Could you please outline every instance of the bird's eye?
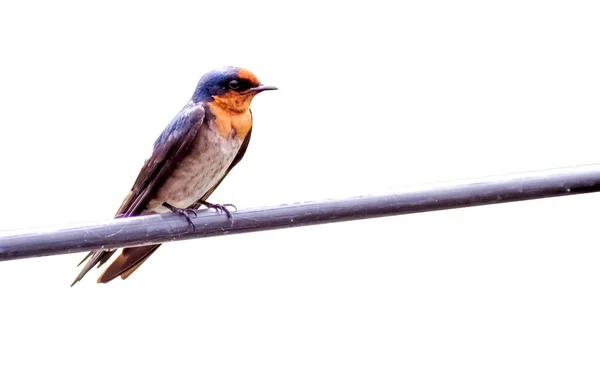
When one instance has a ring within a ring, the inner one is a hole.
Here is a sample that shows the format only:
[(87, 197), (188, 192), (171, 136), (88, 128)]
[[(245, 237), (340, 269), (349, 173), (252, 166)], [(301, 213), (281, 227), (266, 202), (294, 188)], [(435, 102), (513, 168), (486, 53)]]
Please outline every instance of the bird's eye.
[(238, 80), (231, 80), (228, 85), (229, 85), (229, 88), (235, 90), (239, 88), (240, 86), (240, 84)]

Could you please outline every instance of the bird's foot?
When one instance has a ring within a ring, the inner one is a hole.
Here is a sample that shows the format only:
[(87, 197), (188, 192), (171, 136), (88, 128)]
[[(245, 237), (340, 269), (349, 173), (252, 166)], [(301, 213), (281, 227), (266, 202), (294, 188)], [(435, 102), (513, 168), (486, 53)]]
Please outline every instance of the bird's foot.
[(184, 216), (191, 227), (193, 232), (194, 230), (195, 232), (195, 226), (191, 219), (190, 220), (190, 215), (192, 214), (197, 217), (197, 213), (195, 209), (191, 208), (179, 208), (171, 205), (166, 202), (165, 201), (162, 205), (167, 208), (171, 211), (179, 214)]
[(235, 209), (237, 212), (237, 208), (235, 205), (231, 204), (216, 204), (200, 200), (199, 204), (206, 206), (207, 208), (214, 209), (219, 212), (225, 213), (226, 214), (228, 219), (232, 219), (232, 215), (231, 213), (227, 208), (227, 207), (231, 207)]

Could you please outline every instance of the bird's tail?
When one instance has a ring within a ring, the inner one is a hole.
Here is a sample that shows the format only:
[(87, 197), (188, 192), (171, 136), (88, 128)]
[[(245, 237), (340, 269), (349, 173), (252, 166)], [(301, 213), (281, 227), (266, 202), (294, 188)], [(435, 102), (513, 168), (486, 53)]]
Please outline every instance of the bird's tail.
[(111, 250), (107, 251), (93, 251), (88, 254), (78, 265), (79, 266), (89, 258), (90, 258), (74, 281), (71, 285), (72, 286), (83, 279), (82, 278), (95, 266), (98, 265), (98, 267), (102, 266), (105, 262), (109, 260), (112, 255), (114, 254), (115, 250)]
[(142, 263), (160, 247), (160, 244), (156, 245), (144, 246), (123, 249), (122, 253), (111, 263), (97, 281), (99, 283), (106, 283), (119, 276), (123, 279), (125, 279), (131, 275)]

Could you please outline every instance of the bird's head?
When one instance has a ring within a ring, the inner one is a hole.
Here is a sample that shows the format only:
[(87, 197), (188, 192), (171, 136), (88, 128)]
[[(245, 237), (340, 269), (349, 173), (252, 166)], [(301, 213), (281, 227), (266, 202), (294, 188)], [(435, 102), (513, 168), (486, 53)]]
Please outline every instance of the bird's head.
[(276, 90), (276, 87), (263, 85), (254, 74), (247, 70), (235, 67), (225, 67), (210, 71), (201, 78), (192, 99), (195, 103), (202, 102), (213, 102), (222, 108), (230, 111), (239, 112), (244, 112), (249, 109), (251, 101), (258, 93), (268, 90)]

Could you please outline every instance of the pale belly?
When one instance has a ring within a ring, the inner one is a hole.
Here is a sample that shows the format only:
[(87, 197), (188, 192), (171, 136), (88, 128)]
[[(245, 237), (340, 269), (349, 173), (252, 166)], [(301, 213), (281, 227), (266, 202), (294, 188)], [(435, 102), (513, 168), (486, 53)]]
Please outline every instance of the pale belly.
[(222, 138), (217, 132), (204, 125), (188, 151), (186, 156), (177, 166), (170, 176), (158, 191), (154, 199), (148, 204), (147, 211), (161, 213), (171, 212), (161, 204), (166, 202), (173, 206), (180, 208), (186, 208), (192, 205), (209, 191), (223, 176), (237, 154), (243, 141), (237, 137)]

